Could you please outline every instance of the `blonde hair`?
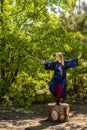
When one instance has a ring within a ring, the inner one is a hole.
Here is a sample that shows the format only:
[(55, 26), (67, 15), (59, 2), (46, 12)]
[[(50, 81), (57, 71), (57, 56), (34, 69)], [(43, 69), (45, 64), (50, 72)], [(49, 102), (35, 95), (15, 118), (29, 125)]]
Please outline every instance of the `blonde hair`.
[[(57, 52), (56, 54), (56, 58), (58, 54), (59, 55), (61, 56), (61, 63), (64, 67), (64, 61), (63, 54), (61, 52)], [(57, 61), (57, 58), (56, 59)]]

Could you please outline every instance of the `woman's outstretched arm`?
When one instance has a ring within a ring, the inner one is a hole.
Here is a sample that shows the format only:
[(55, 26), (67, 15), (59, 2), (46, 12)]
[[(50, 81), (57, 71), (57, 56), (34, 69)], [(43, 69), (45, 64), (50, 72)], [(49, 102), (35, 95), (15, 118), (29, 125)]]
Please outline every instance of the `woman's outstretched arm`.
[(78, 66), (78, 60), (80, 60), (82, 56), (81, 52), (78, 57), (70, 60), (65, 60), (65, 64), (66, 68), (72, 68)]
[(44, 60), (43, 59), (42, 64), (44, 64), (46, 70), (54, 70), (55, 68), (55, 62), (49, 62)]

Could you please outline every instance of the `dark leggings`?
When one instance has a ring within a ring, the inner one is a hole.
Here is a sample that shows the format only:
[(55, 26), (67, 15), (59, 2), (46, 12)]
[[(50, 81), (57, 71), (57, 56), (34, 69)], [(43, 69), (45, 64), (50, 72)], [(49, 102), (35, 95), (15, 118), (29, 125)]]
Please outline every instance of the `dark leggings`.
[(63, 90), (62, 85), (63, 84), (59, 83), (54, 87), (56, 88), (52, 89), (50, 87), (50, 91), (56, 100), (60, 100), (61, 99), (63, 95)]

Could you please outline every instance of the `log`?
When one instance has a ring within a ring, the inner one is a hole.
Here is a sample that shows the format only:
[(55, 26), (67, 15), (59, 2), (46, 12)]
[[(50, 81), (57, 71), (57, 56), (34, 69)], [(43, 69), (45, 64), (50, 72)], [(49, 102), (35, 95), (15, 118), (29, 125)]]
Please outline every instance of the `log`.
[(57, 105), (53, 103), (49, 103), (48, 106), (48, 118), (47, 119), (51, 121), (52, 121), (62, 122), (69, 121), (69, 113), (70, 109), (69, 104), (65, 103), (60, 103), (60, 105)]

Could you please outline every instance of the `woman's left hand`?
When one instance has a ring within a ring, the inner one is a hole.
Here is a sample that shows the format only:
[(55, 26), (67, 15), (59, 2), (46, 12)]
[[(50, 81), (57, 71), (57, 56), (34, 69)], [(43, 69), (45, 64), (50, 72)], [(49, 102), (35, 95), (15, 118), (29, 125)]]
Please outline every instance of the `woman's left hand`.
[(82, 55), (82, 53), (80, 53), (78, 57), (78, 60), (81, 59)]

